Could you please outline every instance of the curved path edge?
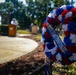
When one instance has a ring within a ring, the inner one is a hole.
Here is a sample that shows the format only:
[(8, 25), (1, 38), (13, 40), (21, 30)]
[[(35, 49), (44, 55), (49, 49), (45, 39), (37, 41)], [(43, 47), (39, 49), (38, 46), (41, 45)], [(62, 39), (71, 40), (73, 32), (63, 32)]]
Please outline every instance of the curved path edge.
[(4, 36), (0, 36), (0, 64), (8, 62), (14, 59), (22, 56), (31, 52), (37, 48), (38, 44), (38, 43), (33, 40), (25, 38), (11, 37)]

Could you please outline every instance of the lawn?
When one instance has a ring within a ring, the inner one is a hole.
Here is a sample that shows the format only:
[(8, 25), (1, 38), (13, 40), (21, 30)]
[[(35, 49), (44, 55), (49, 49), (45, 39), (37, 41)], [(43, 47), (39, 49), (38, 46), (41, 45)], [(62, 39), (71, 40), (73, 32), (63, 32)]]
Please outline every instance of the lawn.
[(17, 33), (22, 34), (30, 34), (30, 32), (27, 28), (26, 30), (17, 30)]

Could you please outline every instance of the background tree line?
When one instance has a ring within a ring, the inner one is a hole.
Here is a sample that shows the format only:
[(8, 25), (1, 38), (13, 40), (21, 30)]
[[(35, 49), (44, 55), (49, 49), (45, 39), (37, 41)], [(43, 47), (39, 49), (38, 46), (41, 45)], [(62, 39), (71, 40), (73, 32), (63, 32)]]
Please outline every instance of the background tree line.
[(9, 24), (12, 19), (12, 18), (16, 18), (18, 20), (19, 24), (20, 27), (23, 28), (29, 28), (29, 26), (31, 23), (32, 22), (39, 26), (40, 27), (42, 27), (42, 25), (44, 21), (45, 20), (48, 13), (55, 8), (56, 8), (64, 4), (70, 4), (72, 3), (68, 0), (26, 0), (26, 4), (23, 4), (23, 2), (19, 2), (18, 0), (5, 0), (5, 2), (4, 3), (0, 3), (0, 14), (2, 17), (2, 24)]

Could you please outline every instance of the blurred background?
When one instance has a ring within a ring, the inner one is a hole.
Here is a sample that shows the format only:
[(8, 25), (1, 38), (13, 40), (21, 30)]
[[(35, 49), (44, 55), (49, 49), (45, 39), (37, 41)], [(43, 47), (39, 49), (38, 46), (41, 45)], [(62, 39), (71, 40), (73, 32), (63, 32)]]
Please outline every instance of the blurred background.
[(12, 19), (12, 18), (16, 18), (19, 23), (20, 28), (23, 29), (29, 28), (31, 23), (33, 23), (41, 28), (44, 21), (45, 20), (48, 13), (55, 8), (59, 7), (64, 4), (68, 5), (72, 5), (75, 4), (76, 0), (45, 0), (47, 1), (43, 0), (0, 0), (0, 17), (1, 21), (0, 19), (0, 24), (4, 25), (9, 24), (10, 24), (10, 23)]

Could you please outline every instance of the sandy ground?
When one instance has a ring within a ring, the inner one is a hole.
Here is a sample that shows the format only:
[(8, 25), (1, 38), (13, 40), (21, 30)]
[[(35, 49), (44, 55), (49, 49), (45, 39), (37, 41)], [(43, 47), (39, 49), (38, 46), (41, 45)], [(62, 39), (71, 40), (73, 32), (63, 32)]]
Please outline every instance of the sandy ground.
[(0, 36), (0, 64), (4, 63), (19, 57), (23, 55), (27, 54), (35, 49), (38, 45), (38, 43), (33, 40), (26, 38), (10, 37), (6, 36)]

